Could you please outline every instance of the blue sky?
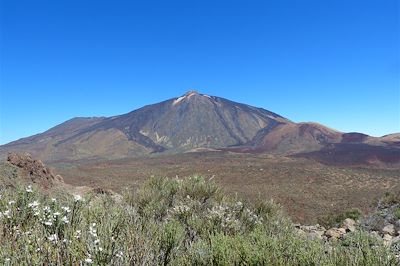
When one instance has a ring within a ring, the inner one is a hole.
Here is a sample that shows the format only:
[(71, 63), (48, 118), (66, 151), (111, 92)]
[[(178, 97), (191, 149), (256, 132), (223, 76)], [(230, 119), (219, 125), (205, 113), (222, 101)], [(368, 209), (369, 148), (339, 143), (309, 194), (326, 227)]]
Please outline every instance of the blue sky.
[(399, 0), (334, 0), (206, 1), (128, 1), (74, 0), (40, 1), (1, 0), (0, 144), (41, 132), (75, 116), (109, 116), (125, 113), (144, 105), (179, 96), (191, 89), (264, 108), (280, 114), (294, 121), (315, 121), (343, 131), (357, 131), (377, 136), (400, 131), (400, 55)]

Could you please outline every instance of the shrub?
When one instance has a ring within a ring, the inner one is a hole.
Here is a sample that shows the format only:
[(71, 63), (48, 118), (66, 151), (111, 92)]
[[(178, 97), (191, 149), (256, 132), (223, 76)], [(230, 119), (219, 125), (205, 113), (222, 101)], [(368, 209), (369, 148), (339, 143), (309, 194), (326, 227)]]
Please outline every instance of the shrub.
[(60, 194), (49, 196), (42, 195), (32, 187), (2, 190), (0, 201), (0, 265), (195, 265), (393, 265), (397, 262), (394, 252), (386, 248), (379, 242), (374, 242), (363, 233), (355, 234), (342, 243), (332, 244), (328, 249), (323, 243), (306, 239), (297, 234), (290, 219), (281, 212), (279, 206), (270, 201), (260, 201), (252, 205), (225, 196), (216, 184), (199, 176), (184, 179), (151, 178), (139, 189), (126, 194), (122, 199), (116, 200), (108, 195), (89, 195), (84, 198)]
[(328, 228), (333, 227), (339, 226), (346, 218), (350, 218), (354, 220), (358, 220), (362, 215), (361, 211), (357, 209), (349, 209), (351, 210), (346, 210), (342, 212), (329, 214), (325, 216), (324, 216), (318, 220), (319, 224), (320, 224)]
[(400, 219), (400, 208), (396, 208), (394, 211), (394, 215), (396, 219)]

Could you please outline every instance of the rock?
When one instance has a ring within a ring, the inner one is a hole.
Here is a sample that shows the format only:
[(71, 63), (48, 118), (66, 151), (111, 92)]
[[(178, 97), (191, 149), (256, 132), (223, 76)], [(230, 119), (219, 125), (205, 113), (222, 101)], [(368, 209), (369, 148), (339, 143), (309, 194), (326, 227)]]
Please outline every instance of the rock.
[(330, 239), (338, 239), (342, 237), (346, 232), (347, 231), (343, 228), (332, 228), (330, 229), (325, 232), (325, 236), (326, 236)]
[(356, 229), (355, 224), (356, 226), (356, 222), (353, 219), (349, 218), (347, 218), (343, 221), (343, 225), (342, 223), (344, 230), (345, 228), (347, 232), (354, 232)]
[(317, 239), (322, 240), (323, 238), (323, 237), (324, 232), (321, 232), (323, 233), (315, 231), (313, 232), (308, 233), (307, 238), (311, 240), (315, 240)]
[(390, 234), (386, 234), (383, 236), (383, 240), (384, 244), (388, 246), (391, 245), (392, 239), (393, 238)]
[(46, 189), (52, 187), (55, 183), (60, 182), (58, 183), (63, 183), (62, 177), (58, 175), (55, 175), (51, 169), (45, 166), (43, 162), (39, 160), (32, 158), (30, 154), (27, 153), (23, 154), (13, 153), (9, 153), (7, 158), (7, 162), (21, 169), (25, 174), (29, 182), (37, 183), (41, 187)]
[(305, 225), (295, 224), (296, 231), (302, 236), (312, 240), (317, 239), (322, 240), (326, 229), (318, 224), (314, 225)]
[(296, 228), (300, 228), (301, 226), (301, 224), (299, 223), (295, 223), (294, 226)]
[(396, 233), (395, 228), (393, 224), (389, 224), (385, 226), (384, 226), (382, 230), (383, 234), (388, 234), (392, 236), (394, 236)]

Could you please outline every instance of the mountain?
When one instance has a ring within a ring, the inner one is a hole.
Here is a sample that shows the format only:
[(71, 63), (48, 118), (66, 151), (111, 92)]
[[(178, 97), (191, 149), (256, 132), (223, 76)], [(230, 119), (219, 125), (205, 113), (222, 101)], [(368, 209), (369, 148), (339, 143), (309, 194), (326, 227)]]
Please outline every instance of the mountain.
[(0, 157), (5, 157), (8, 152), (28, 152), (37, 158), (46, 161), (89, 159), (112, 159), (134, 157), (156, 153), (169, 154), (198, 151), (222, 150), (234, 152), (267, 153), (282, 155), (293, 155), (307, 158), (330, 164), (366, 164), (387, 163), (393, 166), (400, 165), (400, 134), (393, 134), (377, 138), (360, 133), (343, 133), (316, 123), (295, 123), (273, 112), (218, 97), (201, 94), (195, 91), (190, 91), (182, 96), (140, 108), (126, 114), (110, 117), (73, 118), (45, 132), (0, 146)]
[(244, 104), (234, 102), (223, 98), (201, 94), (195, 91), (189, 91), (183, 96), (143, 107), (126, 114), (111, 117), (75, 118), (65, 122), (43, 133), (9, 143), (0, 147), (0, 153), (4, 154), (10, 151), (21, 151), (28, 152), (40, 159), (48, 161), (53, 160), (70, 160), (86, 158), (122, 158), (162, 152), (167, 153), (173, 153), (189, 151), (198, 148), (212, 149), (240, 145), (250, 142), (260, 130), (268, 131), (268, 128), (273, 129), (276, 124), (293, 124), (288, 119), (269, 111)]
[(240, 147), (230, 148), (231, 151), (247, 152), (258, 153), (267, 152), (277, 154), (281, 154), (307, 158), (329, 165), (340, 165), (355, 166), (366, 165), (382, 167), (400, 168), (400, 134), (393, 134), (384, 136), (379, 138), (356, 132), (347, 133), (343, 133), (316, 123), (288, 123), (277, 125), (273, 130), (261, 131), (248, 143)]

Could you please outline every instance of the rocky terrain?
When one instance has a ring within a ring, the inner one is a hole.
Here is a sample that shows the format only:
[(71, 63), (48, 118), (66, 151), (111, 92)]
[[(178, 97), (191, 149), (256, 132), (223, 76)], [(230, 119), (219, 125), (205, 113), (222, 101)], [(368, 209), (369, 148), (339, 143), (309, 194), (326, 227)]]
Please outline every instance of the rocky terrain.
[(2, 185), (8, 186), (12, 186), (20, 182), (30, 184), (35, 184), (42, 189), (47, 190), (53, 188), (57, 186), (63, 186), (64, 184), (63, 178), (59, 175), (55, 174), (53, 170), (44, 165), (43, 161), (32, 158), (30, 154), (25, 153), (25, 154), (10, 153), (7, 158), (6, 162), (1, 163), (0, 171)]
[(163, 155), (202, 151), (219, 150), (241, 153), (264, 153), (280, 155), (291, 155), (309, 158), (326, 164), (343, 165), (364, 165), (396, 168), (400, 167), (400, 157), (399, 134), (393, 134), (378, 138), (359, 133), (343, 133), (316, 123), (295, 123), (273, 112), (222, 98), (190, 91), (182, 96), (140, 108), (126, 114), (110, 117), (73, 118), (45, 132), (0, 146), (0, 157), (5, 158), (9, 152), (27, 152), (44, 161), (59, 161), (89, 159), (114, 159), (138, 157), (158, 154)]
[(0, 161), (0, 189), (9, 188), (14, 188), (18, 186), (29, 186), (33, 185), (44, 193), (48, 194), (57, 191), (62, 191), (66, 193), (81, 195), (88, 193), (99, 194), (105, 194), (117, 197), (120, 196), (111, 190), (98, 185), (88, 186), (76, 185), (74, 186), (64, 182), (63, 176), (56, 174), (54, 169), (47, 166), (40, 160), (33, 157), (27, 153), (10, 153), (5, 161)]
[(295, 227), (298, 233), (309, 239), (317, 239), (323, 241), (328, 244), (333, 241), (344, 241), (353, 233), (360, 231), (367, 232), (371, 237), (379, 240), (396, 252), (397, 255), (400, 259), (400, 195), (397, 195), (388, 193), (385, 197), (380, 200), (375, 210), (367, 215), (358, 217), (357, 219), (347, 218), (342, 221), (335, 226), (327, 228), (318, 224), (314, 225), (307, 225), (295, 224)]

